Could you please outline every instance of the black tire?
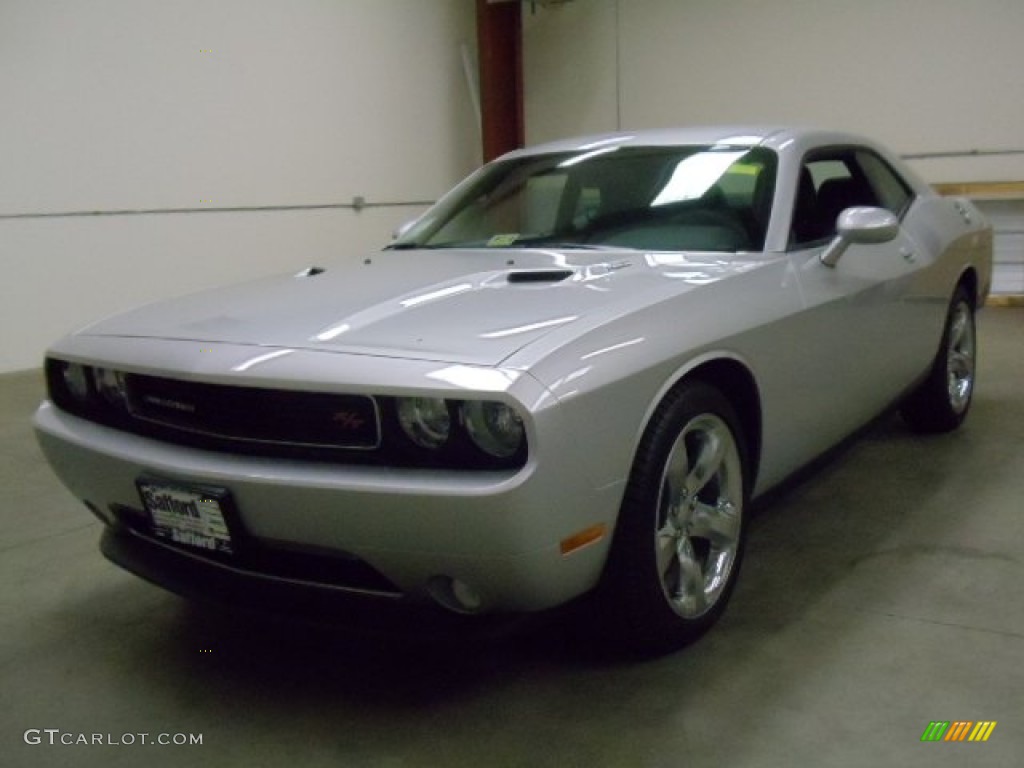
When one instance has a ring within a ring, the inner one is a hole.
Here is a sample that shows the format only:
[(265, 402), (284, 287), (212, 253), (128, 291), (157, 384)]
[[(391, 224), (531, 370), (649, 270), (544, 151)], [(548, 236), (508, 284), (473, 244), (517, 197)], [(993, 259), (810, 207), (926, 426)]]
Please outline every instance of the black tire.
[(955, 292), (950, 303), (939, 349), (928, 376), (901, 406), (901, 414), (909, 426), (916, 431), (928, 433), (949, 432), (959, 427), (966, 417), (970, 407), (975, 383), (977, 351), (974, 304), (968, 292), (961, 284)]
[(748, 495), (747, 452), (740, 422), (732, 405), (716, 388), (695, 379), (681, 384), (659, 406), (639, 446), (624, 497), (599, 598), (603, 620), (616, 643), (642, 655), (655, 655), (676, 650), (700, 637), (721, 615), (737, 580), (745, 541), (745, 513)]

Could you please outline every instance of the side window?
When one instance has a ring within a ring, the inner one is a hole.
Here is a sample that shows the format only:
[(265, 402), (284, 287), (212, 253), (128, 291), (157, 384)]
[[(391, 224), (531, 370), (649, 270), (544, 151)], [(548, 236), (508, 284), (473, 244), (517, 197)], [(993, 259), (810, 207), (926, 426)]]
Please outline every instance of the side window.
[(886, 162), (872, 152), (863, 150), (856, 153), (856, 159), (868, 182), (874, 191), (879, 201), (879, 205), (887, 209), (899, 217), (903, 214), (913, 197), (911, 189), (891, 168)]
[(831, 179), (848, 179), (852, 177), (846, 161), (835, 159), (824, 159), (808, 162), (806, 165), (814, 182), (815, 189), (819, 190), (823, 183)]
[(851, 206), (881, 206), (880, 199), (857, 160), (858, 151), (840, 150), (833, 152), (819, 152), (806, 159), (801, 169), (795, 203), (791, 232), (791, 245), (798, 246), (811, 245), (835, 236), (837, 218), (842, 211)]

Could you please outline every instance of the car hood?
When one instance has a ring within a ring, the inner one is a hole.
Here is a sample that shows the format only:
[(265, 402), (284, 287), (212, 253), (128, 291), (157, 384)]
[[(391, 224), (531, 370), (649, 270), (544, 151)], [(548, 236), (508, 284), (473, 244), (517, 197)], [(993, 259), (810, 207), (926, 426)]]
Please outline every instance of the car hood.
[(101, 321), (78, 332), (85, 335), (137, 337), (244, 344), (493, 365), (549, 332), (602, 314), (617, 314), (648, 302), (651, 292), (689, 290), (755, 267), (759, 261), (726, 254), (649, 254), (632, 251), (487, 250), (384, 251), (362, 261), (331, 264), (318, 273), (315, 269), (214, 290), (145, 306)]

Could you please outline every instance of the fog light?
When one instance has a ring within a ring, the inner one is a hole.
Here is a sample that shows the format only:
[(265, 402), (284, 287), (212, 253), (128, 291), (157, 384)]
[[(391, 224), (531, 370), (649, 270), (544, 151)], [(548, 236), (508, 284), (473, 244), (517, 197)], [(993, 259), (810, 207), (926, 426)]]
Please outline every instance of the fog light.
[(482, 605), (482, 599), (478, 592), (468, 584), (457, 579), (452, 579), (451, 586), (453, 596), (464, 609), (473, 612), (479, 610)]
[(477, 613), (483, 605), (483, 598), (477, 590), (465, 582), (448, 576), (439, 575), (430, 579), (427, 586), (430, 594), (436, 601), (449, 610), (459, 613)]

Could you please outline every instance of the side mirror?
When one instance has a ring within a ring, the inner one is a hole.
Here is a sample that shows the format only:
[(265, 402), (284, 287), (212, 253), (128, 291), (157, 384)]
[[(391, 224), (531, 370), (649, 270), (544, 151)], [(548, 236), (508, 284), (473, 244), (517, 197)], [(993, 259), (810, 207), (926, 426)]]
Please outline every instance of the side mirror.
[(820, 255), (820, 261), (827, 266), (833, 267), (851, 244), (877, 244), (891, 241), (896, 238), (899, 231), (899, 223), (897, 217), (886, 209), (874, 207), (850, 207), (841, 212), (837, 220), (837, 236)]

